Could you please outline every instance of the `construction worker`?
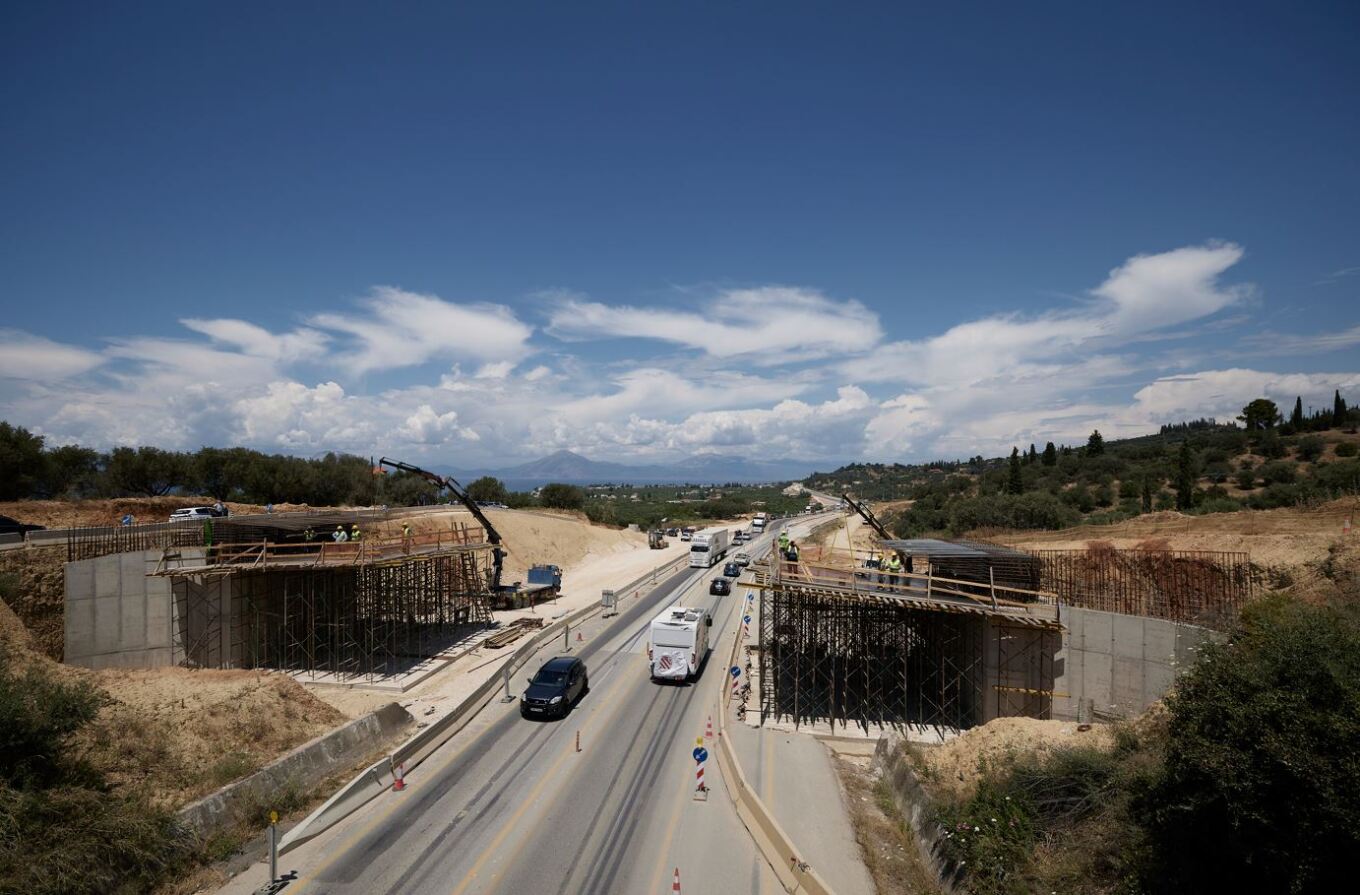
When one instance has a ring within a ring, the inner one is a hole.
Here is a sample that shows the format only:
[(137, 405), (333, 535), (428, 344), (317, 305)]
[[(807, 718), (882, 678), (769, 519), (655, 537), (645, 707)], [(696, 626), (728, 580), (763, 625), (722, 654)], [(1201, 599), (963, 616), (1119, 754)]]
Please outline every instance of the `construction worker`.
[(791, 562), (797, 562), (799, 559), (799, 550), (796, 542), (790, 541), (786, 554), (787, 559)]
[(778, 538), (778, 547), (781, 552), (786, 552), (791, 541), (786, 530), (781, 532)]
[(409, 522), (402, 522), (402, 533), (403, 547), (405, 552), (409, 553), (412, 545), (412, 531)]
[(315, 540), (316, 534), (313, 528), (309, 526), (304, 533), (304, 540), (309, 543), (313, 542)]
[(351, 526), (350, 540), (356, 542), (360, 541), (361, 535), (360, 527), (354, 522)]
[(347, 542), (349, 538), (348, 534), (344, 529), (343, 525), (337, 525), (336, 529), (332, 536), (333, 540), (337, 543)]
[(902, 570), (902, 565), (900, 557), (895, 553), (887, 557), (884, 563), (884, 567), (887, 572), (887, 583), (894, 588), (900, 584), (900, 574)]

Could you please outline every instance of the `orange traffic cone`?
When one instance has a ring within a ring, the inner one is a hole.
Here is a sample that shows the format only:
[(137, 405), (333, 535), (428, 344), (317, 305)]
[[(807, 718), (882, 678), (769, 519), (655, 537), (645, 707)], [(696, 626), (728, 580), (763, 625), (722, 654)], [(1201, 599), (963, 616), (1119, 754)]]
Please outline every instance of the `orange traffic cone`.
[(402, 791), (405, 789), (404, 776), (404, 763), (397, 765), (394, 772), (394, 776), (393, 791)]
[(674, 871), (672, 890), (673, 895), (680, 895), (681, 891), (679, 870), (678, 872), (678, 866)]

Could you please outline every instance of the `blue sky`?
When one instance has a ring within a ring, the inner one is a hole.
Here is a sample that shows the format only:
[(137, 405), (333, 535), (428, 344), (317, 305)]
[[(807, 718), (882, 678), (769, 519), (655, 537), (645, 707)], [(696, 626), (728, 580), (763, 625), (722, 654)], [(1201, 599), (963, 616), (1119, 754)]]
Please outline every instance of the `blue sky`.
[(909, 459), (1005, 452), (1013, 444), (1141, 432), (1186, 416), (1227, 416), (1256, 394), (1322, 404), (1337, 386), (1360, 395), (1360, 58), (1355, 4), (1261, 5), (982, 4), (961, 8), (813, 4), (405, 5), (397, 12), (376, 4), (50, 4), (0, 10), (0, 106), (7, 124), (0, 175), (0, 416), (64, 443), (245, 444), (307, 455), (331, 449), (391, 453), (454, 464), (514, 462), (566, 447), (600, 459), (656, 461), (704, 451), (822, 459)]

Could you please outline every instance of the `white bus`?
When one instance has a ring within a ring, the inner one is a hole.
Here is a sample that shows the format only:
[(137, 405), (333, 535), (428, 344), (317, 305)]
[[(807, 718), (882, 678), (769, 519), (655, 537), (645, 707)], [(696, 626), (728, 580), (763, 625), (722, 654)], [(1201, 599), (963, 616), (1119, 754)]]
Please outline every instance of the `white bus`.
[(664, 611), (651, 622), (647, 649), (651, 680), (694, 680), (707, 652), (709, 630), (713, 620), (703, 609), (672, 606)]
[(729, 533), (726, 528), (716, 527), (697, 532), (691, 538), (690, 567), (712, 567), (725, 556), (729, 545)]

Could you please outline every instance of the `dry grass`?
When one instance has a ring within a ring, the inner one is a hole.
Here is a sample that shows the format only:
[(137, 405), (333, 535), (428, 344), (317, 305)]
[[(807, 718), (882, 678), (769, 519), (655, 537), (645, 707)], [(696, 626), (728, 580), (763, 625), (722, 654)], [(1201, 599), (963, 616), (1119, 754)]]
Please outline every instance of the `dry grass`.
[(869, 768), (867, 758), (861, 761), (834, 755), (833, 761), (845, 794), (855, 835), (878, 895), (916, 895), (921, 892), (936, 895), (941, 891), (921, 857), (915, 838), (898, 811), (886, 787)]

